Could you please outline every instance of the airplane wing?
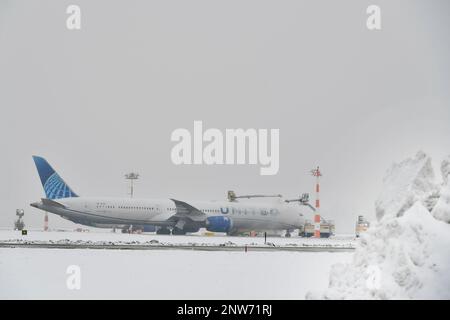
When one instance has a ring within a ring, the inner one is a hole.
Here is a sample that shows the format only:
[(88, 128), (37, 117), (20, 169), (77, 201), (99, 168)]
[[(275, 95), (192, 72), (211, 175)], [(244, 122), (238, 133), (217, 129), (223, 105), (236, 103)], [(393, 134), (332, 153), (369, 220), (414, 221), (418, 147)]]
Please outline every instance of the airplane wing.
[(185, 202), (174, 199), (170, 199), (175, 202), (177, 213), (173, 216), (181, 219), (186, 218), (190, 219), (190, 220), (199, 222), (203, 221), (207, 218), (206, 217), (205, 213), (194, 207)]

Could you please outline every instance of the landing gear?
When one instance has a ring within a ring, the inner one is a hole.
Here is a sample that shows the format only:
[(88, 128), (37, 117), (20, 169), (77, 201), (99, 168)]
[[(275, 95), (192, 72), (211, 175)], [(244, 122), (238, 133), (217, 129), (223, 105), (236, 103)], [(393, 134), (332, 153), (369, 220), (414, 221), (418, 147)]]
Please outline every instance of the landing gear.
[(291, 236), (291, 234), (289, 230), (287, 230), (285, 236), (286, 238), (290, 238)]
[(170, 230), (167, 228), (159, 228), (156, 232), (156, 234), (161, 235), (170, 235)]
[(172, 231), (172, 235), (185, 235), (186, 233), (187, 232), (182, 229), (177, 228), (173, 228)]

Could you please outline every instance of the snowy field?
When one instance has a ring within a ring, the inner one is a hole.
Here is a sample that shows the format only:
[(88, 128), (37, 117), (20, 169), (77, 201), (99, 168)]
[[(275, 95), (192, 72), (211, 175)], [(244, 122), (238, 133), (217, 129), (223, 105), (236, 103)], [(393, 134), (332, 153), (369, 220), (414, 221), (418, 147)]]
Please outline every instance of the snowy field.
[[(115, 299), (303, 299), (308, 291), (315, 289), (325, 289), (328, 284), (328, 276), (331, 266), (338, 262), (348, 262), (352, 253), (304, 252), (249, 252), (161, 250), (149, 251), (134, 250), (48, 249), (1, 248), (0, 253), (0, 299), (98, 299), (102, 298)], [(3, 230), (0, 233), (0, 241), (38, 242), (147, 243), (151, 240), (169, 244), (221, 244), (231, 242), (237, 244), (260, 245), (264, 244), (264, 237), (250, 237), (204, 236), (199, 235), (183, 236), (174, 236), (147, 234), (56, 232), (29, 231), (28, 235), (22, 236), (20, 232)], [(279, 245), (349, 245), (355, 241), (350, 237), (343, 236), (333, 239), (315, 239), (268, 237), (266, 241)], [(68, 290), (66, 282), (69, 276), (66, 272), (70, 265), (80, 266), (81, 275), (81, 290)]]
[[(353, 253), (268, 252), (184, 251), (180, 250), (156, 251), (53, 249), (16, 249), (0, 249), (0, 299), (201, 299), (303, 299), (308, 291), (326, 289), (331, 265), (340, 262), (349, 262)], [(68, 290), (66, 282), (69, 276), (66, 272), (69, 265), (79, 266), (81, 273), (81, 286), (79, 290)]]

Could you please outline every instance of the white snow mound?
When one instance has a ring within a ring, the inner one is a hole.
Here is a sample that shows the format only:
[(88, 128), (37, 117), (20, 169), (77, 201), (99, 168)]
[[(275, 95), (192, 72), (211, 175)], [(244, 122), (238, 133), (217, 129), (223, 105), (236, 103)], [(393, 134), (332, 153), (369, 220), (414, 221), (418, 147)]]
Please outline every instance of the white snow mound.
[(415, 157), (393, 165), (383, 180), (384, 188), (376, 203), (376, 210), (378, 222), (362, 235), (360, 242), (357, 246), (351, 263), (334, 265), (331, 270), (328, 290), (319, 294), (309, 293), (306, 298), (347, 299), (450, 299), (450, 224), (444, 222), (450, 222), (450, 192), (448, 178), (450, 170), (450, 161), (444, 160), (440, 168), (445, 182), (440, 191), (436, 183), (430, 157), (420, 151)]
[(447, 223), (450, 223), (450, 187), (447, 183), (441, 190), (440, 193), (440, 197), (437, 203), (432, 212), (432, 214), (435, 218), (443, 221)]
[(414, 158), (409, 158), (399, 163), (395, 163), (387, 172), (383, 181), (383, 186), (381, 194), (375, 204), (376, 214), (378, 221), (386, 215), (393, 216), (402, 216), (416, 201), (422, 201), (430, 212), (436, 201), (426, 201), (430, 199), (437, 199), (436, 194), (438, 189), (435, 181), (435, 177), (430, 157), (420, 150)]
[(440, 196), (437, 202), (432, 211), (432, 215), (437, 219), (441, 220), (445, 222), (450, 223), (450, 184), (448, 179), (450, 172), (450, 156), (442, 162), (441, 167), (441, 171), (444, 183), (439, 193)]
[(450, 225), (433, 218), (428, 210), (418, 201), (400, 217), (387, 217), (379, 222), (363, 235), (350, 264), (338, 264), (333, 266), (330, 274), (328, 291), (320, 295), (308, 293), (307, 298), (344, 299), (450, 299), (450, 244)]
[(441, 166), (441, 173), (443, 178), (444, 184), (448, 184), (448, 181), (450, 173), (450, 156), (446, 156), (448, 157), (442, 161)]

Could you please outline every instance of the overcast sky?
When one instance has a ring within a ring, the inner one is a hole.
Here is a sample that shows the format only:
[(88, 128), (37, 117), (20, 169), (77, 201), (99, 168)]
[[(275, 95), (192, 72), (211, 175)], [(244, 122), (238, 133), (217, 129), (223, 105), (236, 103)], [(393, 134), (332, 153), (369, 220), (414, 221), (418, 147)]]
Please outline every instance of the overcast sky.
[[(374, 218), (374, 202), (379, 192), (384, 172), (392, 163), (414, 155), (420, 148), (431, 155), (436, 164), (450, 152), (450, 97), (449, 90), (450, 60), (450, 1), (297, 1), (275, 0), (68, 1), (0, 1), (0, 171), (0, 227), (12, 228), (16, 208), (25, 208), (27, 228), (43, 227), (44, 213), (28, 205), (44, 196), (31, 155), (43, 155), (79, 195), (125, 197), (128, 190), (122, 174), (134, 169), (142, 175), (135, 189), (136, 197), (172, 197), (180, 199), (225, 199), (227, 189), (240, 193), (280, 193), (289, 197), (314, 190), (314, 181), (308, 171), (319, 164), (322, 169), (322, 215), (336, 220), (338, 232), (353, 232), (357, 213)], [(194, 120), (202, 120), (205, 128), (280, 128), (280, 170), (276, 176), (259, 176), (259, 166), (175, 166), (170, 159), (170, 132), (178, 128), (192, 129)], [(366, 9), (371, 3), (381, 6), (382, 30), (370, 32), (366, 27)], [(82, 13), (81, 31), (69, 31), (66, 27), (66, 9), (69, 4), (80, 5)], [(75, 224), (50, 214), (50, 228), (75, 228)]]

